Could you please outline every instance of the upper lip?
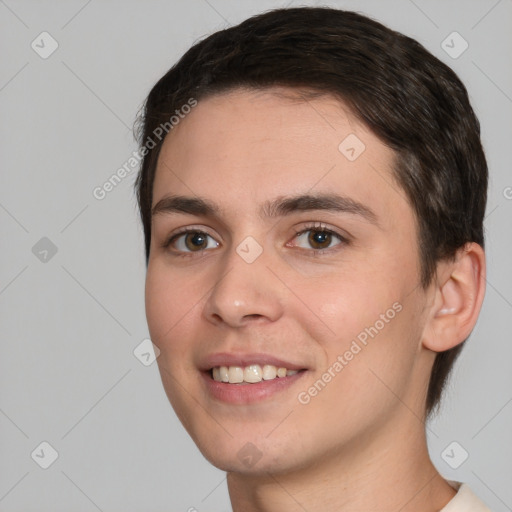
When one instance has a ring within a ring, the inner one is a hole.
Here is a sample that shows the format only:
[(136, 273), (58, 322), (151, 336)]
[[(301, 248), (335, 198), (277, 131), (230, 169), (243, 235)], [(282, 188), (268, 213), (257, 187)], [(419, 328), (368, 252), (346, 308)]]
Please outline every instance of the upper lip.
[(226, 366), (234, 366), (245, 367), (253, 364), (266, 365), (273, 365), (277, 367), (283, 367), (289, 370), (299, 370), (306, 369), (304, 365), (295, 363), (281, 359), (272, 355), (263, 353), (230, 353), (225, 352), (221, 353), (215, 353), (210, 355), (203, 359), (200, 365), (200, 369), (203, 371), (208, 371), (215, 367)]

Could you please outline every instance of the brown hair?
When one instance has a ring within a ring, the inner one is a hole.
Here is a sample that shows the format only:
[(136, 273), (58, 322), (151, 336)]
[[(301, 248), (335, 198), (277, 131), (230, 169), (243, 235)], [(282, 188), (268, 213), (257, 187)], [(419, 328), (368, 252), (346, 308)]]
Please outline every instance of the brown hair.
[[(484, 245), (483, 221), (486, 205), (488, 174), (486, 161), (480, 139), (480, 126), (471, 106), (466, 89), (455, 73), (416, 41), (358, 13), (323, 7), (278, 8), (252, 17), (237, 25), (217, 32), (193, 45), (150, 91), (138, 120), (137, 136), (144, 156), (135, 186), (145, 237), (146, 262), (150, 252), (152, 191), (158, 155), (165, 136), (154, 140), (160, 126), (167, 126), (166, 133), (170, 131), (169, 118), (193, 97), (195, 101), (240, 87), (262, 89), (273, 86), (284, 86), (311, 93), (326, 94), (342, 99), (357, 117), (396, 154), (395, 176), (411, 204), (418, 221), (422, 287), (426, 287), (432, 282), (438, 260), (454, 257), (456, 250), (469, 241)], [(463, 344), (437, 354), (431, 373), (426, 402), (427, 417), (437, 407), (447, 378)]]

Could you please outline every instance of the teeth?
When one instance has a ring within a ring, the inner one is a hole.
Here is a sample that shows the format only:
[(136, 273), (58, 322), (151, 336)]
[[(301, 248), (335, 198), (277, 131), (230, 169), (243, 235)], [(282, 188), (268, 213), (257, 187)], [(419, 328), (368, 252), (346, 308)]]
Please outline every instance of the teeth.
[(271, 380), (277, 377), (277, 370), (275, 366), (271, 365), (264, 365), (263, 368), (263, 376), (262, 376), (264, 380)]
[(265, 365), (262, 367), (256, 363), (245, 367), (233, 366), (226, 366), (214, 367), (212, 370), (212, 376), (215, 381), (233, 384), (248, 383), (257, 383), (263, 380), (272, 380), (276, 378), (281, 378), (296, 374), (298, 370), (288, 370), (283, 367), (278, 367), (271, 365)]
[(224, 366), (220, 366), (222, 367), (219, 367), (219, 380), (226, 383), (229, 382), (229, 378), (228, 367)]
[(242, 383), (244, 380), (244, 372), (243, 368), (234, 366), (230, 366), (228, 369), (229, 383)]
[(244, 368), (243, 373), (243, 381), (250, 383), (254, 383), (261, 382), (262, 378), (262, 368), (258, 365), (251, 365)]

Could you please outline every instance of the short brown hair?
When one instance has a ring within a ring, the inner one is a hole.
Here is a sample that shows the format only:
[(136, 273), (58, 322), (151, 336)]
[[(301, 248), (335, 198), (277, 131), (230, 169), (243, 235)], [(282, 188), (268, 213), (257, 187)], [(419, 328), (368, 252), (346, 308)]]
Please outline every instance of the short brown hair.
[[(141, 146), (154, 135), (155, 129), (169, 121), (170, 116), (192, 97), (198, 100), (240, 87), (262, 89), (274, 86), (284, 86), (315, 94), (326, 94), (342, 99), (368, 128), (396, 153), (395, 178), (403, 189), (415, 213), (419, 228), (418, 244), (421, 263), (421, 285), (426, 288), (432, 281), (438, 261), (454, 257), (456, 251), (470, 241), (484, 246), (483, 220), (486, 206), (488, 174), (486, 161), (480, 138), (480, 126), (471, 106), (466, 89), (455, 73), (416, 41), (358, 13), (323, 7), (279, 8), (254, 16), (237, 25), (215, 33), (192, 46), (182, 57), (153, 87), (138, 119), (137, 135)], [(164, 138), (160, 138), (152, 149), (146, 150), (135, 186), (144, 230), (147, 262), (150, 249), (152, 191), (158, 157)], [(427, 417), (438, 405), (446, 380), (463, 344), (437, 354), (432, 370), (425, 404)]]

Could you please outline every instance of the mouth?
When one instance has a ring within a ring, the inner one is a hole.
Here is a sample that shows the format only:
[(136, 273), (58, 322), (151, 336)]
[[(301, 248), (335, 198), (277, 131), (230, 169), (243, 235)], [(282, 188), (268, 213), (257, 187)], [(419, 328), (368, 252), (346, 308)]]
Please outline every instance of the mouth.
[(267, 353), (219, 352), (208, 356), (200, 362), (198, 366), (202, 376), (202, 380), (206, 394), (216, 401), (236, 405), (246, 405), (264, 401), (277, 394), (282, 395), (288, 390), (289, 394), (297, 381), (303, 381), (310, 368), (302, 364), (283, 359)]
[(283, 366), (277, 366), (270, 364), (261, 365), (259, 364), (251, 364), (246, 366), (216, 366), (207, 371), (208, 375), (216, 382), (234, 385), (256, 384), (265, 381), (272, 381), (276, 379), (281, 379), (295, 375), (307, 369), (288, 369)]

